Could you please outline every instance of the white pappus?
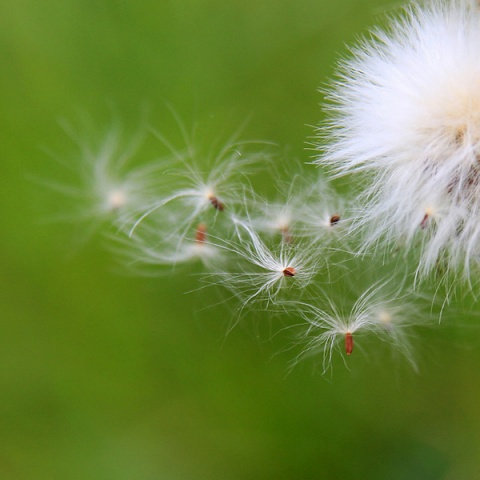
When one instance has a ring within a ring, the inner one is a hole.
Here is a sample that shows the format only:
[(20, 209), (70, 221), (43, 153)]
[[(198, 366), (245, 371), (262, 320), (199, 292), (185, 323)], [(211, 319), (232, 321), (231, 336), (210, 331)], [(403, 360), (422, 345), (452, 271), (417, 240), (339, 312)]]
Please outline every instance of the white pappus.
[(399, 241), (408, 247), (421, 245), (417, 272), (422, 276), (428, 273), (441, 261), (453, 271), (462, 271), (468, 277), (472, 266), (480, 262), (480, 10), (476, 2), (463, 0), (436, 0), (407, 7), (403, 16), (391, 22), (387, 31), (378, 30), (352, 50), (353, 58), (345, 60), (340, 64), (340, 77), (328, 95), (331, 101), (329, 125), (319, 133), (327, 142), (317, 163), (331, 165), (336, 175), (355, 174), (367, 184), (362, 197), (361, 212), (354, 227), (365, 230), (365, 249), (380, 240), (395, 244)]

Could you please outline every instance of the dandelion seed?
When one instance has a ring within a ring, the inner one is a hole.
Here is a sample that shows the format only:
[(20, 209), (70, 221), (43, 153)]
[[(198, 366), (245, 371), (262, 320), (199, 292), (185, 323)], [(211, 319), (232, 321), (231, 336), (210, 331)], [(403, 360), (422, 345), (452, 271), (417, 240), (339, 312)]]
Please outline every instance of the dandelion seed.
[[(300, 216), (301, 210), (300, 201), (292, 198), (290, 202), (284, 203), (277, 202), (271, 203), (257, 199), (254, 204), (254, 209), (256, 210), (253, 214), (249, 213), (249, 217), (248, 221), (257, 231), (273, 235), (280, 234), (284, 243), (294, 243), (294, 234), (295, 228)], [(304, 205), (303, 200), (301, 205)]]
[[(235, 180), (247, 174), (247, 169), (251, 167), (261, 159), (265, 161), (268, 157), (263, 153), (242, 153), (236, 148), (237, 144), (228, 144), (212, 157), (206, 156), (203, 160), (201, 152), (190, 146), (185, 153), (180, 152), (169, 146), (174, 157), (175, 166), (165, 173), (169, 180), (169, 187), (166, 194), (151, 201), (149, 207), (138, 217), (130, 230), (130, 236), (139, 225), (148, 219), (154, 218), (156, 214), (163, 216), (162, 211), (169, 208), (183, 209), (183, 216), (177, 219), (177, 224), (172, 234), (185, 238), (191, 230), (193, 225), (212, 208), (217, 212), (223, 212), (227, 206), (232, 207), (243, 202), (245, 187)], [(165, 139), (158, 134), (162, 141), (166, 143)], [(201, 167), (202, 164), (209, 167)]]
[(199, 261), (203, 263), (209, 269), (223, 262), (226, 253), (209, 242), (207, 238), (208, 229), (206, 223), (201, 223), (187, 236), (172, 233), (171, 224), (175, 225), (176, 215), (171, 218), (166, 218), (158, 224), (142, 224), (133, 234), (126, 237), (116, 238), (117, 243), (121, 246), (116, 250), (129, 260), (129, 268), (141, 274), (160, 275), (166, 272), (163, 267), (179, 265)]
[(307, 323), (307, 330), (304, 335), (307, 338), (308, 342), (300, 357), (304, 357), (323, 353), (323, 369), (324, 373), (330, 368), (334, 350), (339, 349), (339, 341), (343, 339), (345, 354), (349, 357), (352, 353), (354, 345), (353, 335), (357, 333), (362, 334), (374, 333), (376, 329), (375, 321), (367, 315), (364, 315), (362, 311), (357, 311), (357, 304), (349, 314), (343, 315), (332, 301), (328, 299), (328, 311), (322, 309), (310, 304), (306, 304), (298, 303), (299, 313)]
[(326, 243), (333, 237), (326, 231), (331, 231), (333, 226), (339, 224), (340, 216), (336, 211), (345, 209), (343, 203), (328, 185), (323, 178), (314, 179), (291, 176), (291, 183), (288, 187), (280, 183), (277, 189), (280, 194), (278, 199), (274, 202), (268, 202), (252, 195), (252, 198), (248, 205), (249, 209), (246, 222), (250, 224), (257, 232), (272, 235), (280, 234), (284, 243), (291, 244), (298, 240), (304, 241), (306, 240), (318, 243)]
[[(363, 341), (369, 336), (385, 342), (401, 353), (416, 370), (416, 365), (411, 351), (410, 338), (412, 328), (428, 324), (432, 317), (429, 313), (422, 310), (422, 298), (393, 281), (389, 280), (375, 283), (358, 297), (351, 309), (345, 306), (345, 299), (341, 298), (338, 303), (330, 296), (323, 294), (325, 305), (321, 308), (310, 303), (298, 302), (292, 306), (306, 322), (307, 328), (303, 336), (307, 339), (307, 344), (299, 358), (323, 353), (323, 367), (325, 372), (330, 368), (334, 351), (339, 350), (342, 344), (347, 357), (351, 356), (356, 343), (354, 339), (359, 338)], [(427, 310), (431, 308), (431, 302), (426, 302)]]
[(236, 270), (227, 272), (215, 272), (210, 277), (214, 279), (221, 276), (223, 284), (242, 300), (244, 306), (256, 300), (264, 300), (268, 303), (274, 302), (281, 291), (288, 287), (303, 289), (312, 281), (317, 272), (320, 265), (320, 257), (313, 252), (312, 248), (305, 244), (290, 245), (283, 242), (271, 248), (265, 244), (253, 227), (236, 217), (232, 217), (236, 230), (236, 238), (232, 240), (217, 239), (215, 245), (237, 259)]
[(47, 185), (65, 196), (66, 204), (70, 199), (76, 201), (72, 210), (59, 218), (63, 220), (80, 220), (90, 225), (82, 230), (81, 241), (102, 227), (108, 224), (120, 227), (146, 205), (161, 189), (162, 185), (158, 173), (167, 166), (167, 160), (161, 159), (141, 167), (133, 167), (133, 160), (140, 150), (144, 140), (144, 134), (142, 130), (129, 139), (124, 139), (121, 128), (115, 123), (97, 140), (91, 138), (91, 126), (74, 126), (64, 122), (63, 128), (76, 145), (77, 151), (71, 160), (72, 153), (58, 155), (54, 158), (72, 174), (69, 184), (64, 184), (49, 182)]
[(334, 238), (338, 242), (346, 231), (346, 228), (349, 224), (347, 212), (348, 208), (346, 199), (339, 196), (322, 177), (315, 182), (315, 192), (305, 207), (299, 228), (303, 236), (320, 243), (330, 243)]

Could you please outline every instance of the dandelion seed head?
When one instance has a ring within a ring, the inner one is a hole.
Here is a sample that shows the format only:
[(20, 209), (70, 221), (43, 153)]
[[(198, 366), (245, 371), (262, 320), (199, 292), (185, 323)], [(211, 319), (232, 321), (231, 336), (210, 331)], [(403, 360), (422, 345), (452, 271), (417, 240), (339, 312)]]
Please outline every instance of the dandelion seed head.
[[(412, 246), (419, 230), (435, 222), (435, 230), (429, 229), (428, 235), (422, 240), (418, 272), (423, 275), (432, 270), (440, 257), (446, 256), (453, 271), (480, 261), (480, 246), (473, 247), (480, 215), (480, 9), (471, 2), (460, 0), (438, 0), (409, 6), (401, 18), (394, 20), (386, 31), (374, 30), (370, 39), (365, 40), (353, 49), (353, 58), (342, 61), (338, 82), (329, 94), (331, 117), (330, 124), (322, 131), (327, 144), (318, 163), (331, 165), (338, 175), (364, 172), (365, 190), (361, 200), (361, 213), (354, 228), (365, 228), (365, 248), (378, 241), (394, 242), (400, 237)], [(417, 221), (421, 208), (424, 212)]]

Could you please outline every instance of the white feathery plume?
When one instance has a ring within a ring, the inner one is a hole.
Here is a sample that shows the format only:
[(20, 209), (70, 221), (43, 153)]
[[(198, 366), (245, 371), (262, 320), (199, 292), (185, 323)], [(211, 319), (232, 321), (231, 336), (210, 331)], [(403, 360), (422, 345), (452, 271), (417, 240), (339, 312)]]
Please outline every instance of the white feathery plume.
[(252, 194), (245, 204), (247, 208), (245, 223), (249, 224), (256, 232), (274, 235), (280, 234), (286, 243), (293, 243), (298, 240), (319, 243), (325, 243), (334, 238), (339, 231), (343, 231), (346, 223), (345, 213), (346, 209), (345, 202), (331, 187), (325, 178), (319, 177), (313, 180), (304, 172), (303, 177), (299, 174), (289, 176), (289, 183), (277, 182), (278, 195), (273, 202), (262, 199)]
[(114, 238), (117, 244), (117, 252), (123, 257), (129, 260), (128, 265), (130, 269), (141, 274), (156, 275), (165, 273), (164, 267), (173, 267), (183, 264), (198, 261), (202, 262), (205, 267), (212, 268), (222, 262), (225, 257), (225, 252), (208, 241), (209, 236), (207, 224), (200, 223), (187, 235), (172, 234), (170, 227), (166, 220), (164, 225), (156, 225), (144, 224), (131, 235), (120, 238), (118, 236)]
[(313, 242), (327, 244), (334, 240), (338, 241), (341, 237), (345, 241), (344, 235), (350, 222), (350, 214), (348, 210), (348, 203), (345, 197), (338, 194), (331, 186), (325, 178), (319, 177), (314, 183), (314, 188), (313, 193), (305, 206), (299, 227), (299, 235)]
[(391, 287), (391, 280), (375, 283), (360, 295), (350, 311), (346, 311), (345, 306), (337, 303), (328, 295), (321, 295), (325, 300), (325, 306), (321, 308), (310, 303), (298, 302), (292, 304), (306, 322), (307, 328), (302, 336), (308, 341), (298, 359), (323, 352), (323, 370), (324, 374), (330, 368), (334, 350), (344, 350), (347, 356), (352, 355), (356, 340), (370, 334), (389, 344), (406, 358), (415, 370), (417, 369), (412, 353), (410, 341), (411, 332), (409, 330), (413, 327), (424, 325), (430, 320), (431, 316), (418, 308), (422, 303), (420, 298), (411, 292), (400, 293), (403, 289), (403, 285), (395, 291)]
[(97, 142), (85, 138), (84, 128), (90, 131), (92, 127), (79, 127), (64, 123), (63, 128), (78, 148), (78, 152), (74, 154), (73, 160), (65, 155), (54, 157), (60, 164), (71, 172), (72, 179), (68, 184), (50, 181), (46, 184), (54, 190), (75, 201), (75, 211), (66, 213), (61, 217), (69, 220), (84, 221), (91, 225), (83, 233), (93, 233), (99, 225), (109, 223), (119, 227), (150, 202), (150, 198), (156, 196), (163, 187), (160, 172), (168, 166), (168, 159), (159, 159), (142, 166), (133, 166), (133, 159), (138, 152), (144, 139), (144, 133), (142, 129), (128, 141), (123, 140), (121, 128), (116, 124), (107, 130)]
[[(245, 153), (240, 151), (242, 144), (238, 143), (227, 143), (213, 158), (202, 158), (202, 154), (191, 146), (184, 153), (171, 149), (174, 156), (176, 166), (166, 173), (169, 179), (169, 188), (164, 196), (153, 198), (150, 204), (136, 220), (130, 230), (130, 235), (146, 219), (173, 203), (179, 203), (183, 208), (183, 218), (178, 218), (176, 234), (183, 229), (183, 233), (188, 232), (193, 224), (197, 222), (200, 216), (209, 210), (221, 212), (226, 208), (231, 209), (237, 203), (244, 201), (245, 187), (234, 180), (240, 177), (245, 179), (248, 173), (246, 168), (268, 160), (268, 156), (263, 153)], [(209, 164), (201, 168), (200, 164)]]
[(212, 278), (222, 278), (222, 285), (230, 289), (238, 297), (242, 300), (244, 306), (256, 300), (265, 300), (267, 304), (275, 301), (279, 293), (286, 288), (293, 287), (302, 289), (308, 286), (318, 272), (318, 268), (321, 263), (321, 257), (316, 247), (310, 247), (306, 244), (281, 242), (272, 249), (262, 240), (252, 226), (236, 217), (232, 217), (236, 230), (236, 238), (232, 240), (219, 240), (217, 246), (223, 249), (231, 255), (232, 263), (236, 265), (236, 271), (222, 272), (218, 271), (212, 274)]

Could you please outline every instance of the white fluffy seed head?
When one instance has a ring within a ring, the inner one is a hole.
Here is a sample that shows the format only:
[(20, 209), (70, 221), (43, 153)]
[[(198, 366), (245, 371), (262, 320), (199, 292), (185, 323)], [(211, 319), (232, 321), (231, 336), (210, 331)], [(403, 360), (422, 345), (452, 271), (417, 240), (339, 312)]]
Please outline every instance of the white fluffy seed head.
[(474, 2), (462, 0), (437, 0), (409, 7), (401, 19), (392, 21), (389, 31), (377, 31), (353, 50), (353, 58), (342, 62), (339, 79), (329, 96), (332, 101), (330, 126), (325, 130), (326, 146), (318, 163), (331, 165), (338, 174), (365, 172), (366, 186), (359, 223), (368, 227), (366, 242), (370, 244), (380, 239), (406, 241), (410, 247), (423, 232), (419, 272), (428, 274), (440, 258), (446, 258), (447, 264), (455, 269), (462, 266), (467, 274), (471, 265), (480, 257), (479, 229), (480, 215), (480, 10)]

